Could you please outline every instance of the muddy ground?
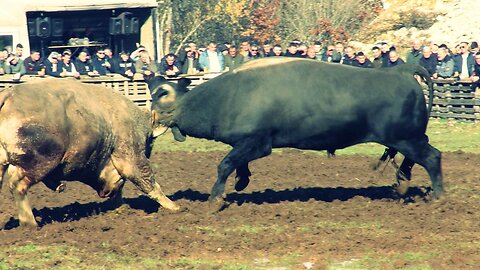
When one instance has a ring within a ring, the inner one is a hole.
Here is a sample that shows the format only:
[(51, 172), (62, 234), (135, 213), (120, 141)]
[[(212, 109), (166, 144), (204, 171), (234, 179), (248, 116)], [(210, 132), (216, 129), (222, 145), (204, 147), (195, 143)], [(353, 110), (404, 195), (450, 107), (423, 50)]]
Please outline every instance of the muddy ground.
[[(17, 211), (7, 188), (3, 188), (0, 199), (0, 249), (10, 254), (3, 254), (4, 260), (14, 260), (17, 254), (9, 247), (29, 244), (40, 246), (69, 246), (78, 251), (79, 265), (98, 265), (103, 261), (98, 255), (107, 253), (134, 258), (148, 258), (165, 260), (167, 268), (194, 268), (194, 266), (174, 264), (181, 258), (228, 265), (242, 263), (253, 269), (307, 269), (312, 262), (314, 269), (352, 269), (344, 265), (356, 261), (366, 263), (368, 267), (358, 269), (480, 269), (480, 197), (478, 193), (480, 178), (480, 156), (460, 152), (444, 154), (443, 166), (446, 197), (439, 201), (427, 202), (430, 182), (423, 168), (416, 166), (413, 171), (412, 186), (408, 200), (397, 198), (391, 187), (395, 173), (390, 166), (381, 174), (370, 169), (375, 157), (339, 156), (329, 159), (323, 154), (314, 154), (293, 150), (287, 150), (253, 162), (250, 167), (253, 174), (249, 187), (244, 192), (234, 192), (231, 177), (227, 185), (227, 208), (216, 214), (209, 213), (208, 196), (216, 175), (216, 166), (225, 153), (221, 152), (199, 153), (154, 153), (152, 160), (157, 178), (166, 194), (184, 208), (181, 213), (170, 213), (137, 191), (130, 183), (125, 186), (124, 195), (127, 206), (114, 210), (90, 188), (80, 183), (68, 183), (65, 193), (55, 194), (39, 183), (30, 190), (29, 197), (41, 229), (26, 229), (18, 226)], [(63, 265), (61, 258), (33, 268), (46, 269)]]

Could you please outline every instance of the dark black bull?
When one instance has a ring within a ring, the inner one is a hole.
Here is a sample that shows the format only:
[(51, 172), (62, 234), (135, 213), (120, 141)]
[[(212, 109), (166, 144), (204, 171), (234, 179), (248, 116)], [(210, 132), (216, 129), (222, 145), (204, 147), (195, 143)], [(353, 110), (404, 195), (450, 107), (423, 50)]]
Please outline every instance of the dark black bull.
[(394, 156), (397, 151), (405, 156), (397, 175), (398, 181), (410, 179), (412, 166), (417, 163), (424, 167), (430, 176), (435, 197), (439, 197), (443, 192), (441, 168), (441, 153), (430, 145), (425, 134), (429, 116), (422, 88), (413, 75), (418, 75), (428, 84), (430, 94), (429, 105), (431, 109), (433, 93), (432, 84), (427, 72), (422, 67), (406, 65), (390, 69), (364, 69), (300, 59), (269, 58), (250, 62), (244, 66), (210, 80), (187, 92), (187, 87), (191, 82), (187, 79), (182, 79), (176, 84), (168, 82), (160, 76), (148, 81), (152, 96), (152, 114), (156, 124), (171, 127), (176, 139), (183, 140), (185, 135), (221, 141), (234, 147), (218, 165), (218, 178), (212, 189), (210, 200), (221, 202), (227, 178), (233, 171), (237, 172), (235, 189), (241, 191), (248, 185), (250, 173), (248, 162), (269, 155), (273, 148), (289, 147), (314, 150), (329, 150), (340, 149), (360, 143), (375, 142), (389, 147), (386, 155)]

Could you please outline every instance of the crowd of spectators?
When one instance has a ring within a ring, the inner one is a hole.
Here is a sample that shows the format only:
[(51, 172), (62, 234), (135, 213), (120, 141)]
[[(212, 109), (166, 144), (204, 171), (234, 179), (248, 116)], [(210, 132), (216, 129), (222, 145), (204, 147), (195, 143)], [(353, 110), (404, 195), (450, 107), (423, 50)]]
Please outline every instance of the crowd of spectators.
[(425, 67), (433, 79), (446, 78), (454, 78), (478, 82), (480, 73), (480, 54), (477, 42), (462, 42), (453, 48), (449, 48), (446, 44), (423, 44), (420, 40), (414, 39), (404, 61), (395, 47), (383, 42), (373, 46), (369, 52), (362, 51), (349, 44), (338, 42), (334, 44), (324, 44), (316, 42), (310, 46), (297, 40), (291, 41), (285, 49), (279, 44), (271, 44), (267, 43), (260, 46), (244, 41), (238, 47), (230, 43), (217, 44), (211, 41), (206, 48), (198, 48), (196, 43), (190, 42), (176, 55), (171, 53), (162, 58), (159, 64), (153, 61), (148, 51), (142, 45), (133, 53), (121, 52), (115, 57), (109, 48), (100, 48), (92, 55), (86, 50), (80, 52), (73, 61), (71, 50), (66, 50), (61, 53), (51, 52), (45, 59), (41, 58), (40, 51), (33, 49), (28, 57), (23, 58), (23, 48), (21, 44), (16, 45), (15, 52), (4, 51), (0, 53), (0, 74), (16, 74), (20, 76), (24, 74), (43, 76), (48, 75), (56, 77), (80, 77), (80, 75), (99, 76), (109, 73), (117, 73), (129, 78), (133, 78), (134, 74), (138, 73), (144, 76), (152, 76), (156, 74), (173, 77), (183, 74), (195, 74), (201, 72), (222, 72), (234, 69), (253, 59), (276, 56), (305, 58), (320, 61), (348, 65), (360, 68), (387, 68), (408, 63), (415, 63)]

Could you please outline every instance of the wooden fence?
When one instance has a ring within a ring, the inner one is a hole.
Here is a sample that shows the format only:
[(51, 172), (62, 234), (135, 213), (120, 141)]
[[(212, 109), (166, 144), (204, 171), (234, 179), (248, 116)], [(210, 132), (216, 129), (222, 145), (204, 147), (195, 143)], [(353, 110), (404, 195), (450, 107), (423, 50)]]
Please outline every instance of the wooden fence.
[[(452, 119), (476, 121), (480, 121), (480, 90), (475, 83), (465, 80), (444, 79), (440, 80), (434, 80), (434, 97), (431, 118)], [(428, 97), (428, 89), (423, 89), (427, 99)]]
[[(480, 121), (480, 90), (477, 85), (467, 81), (462, 81), (451, 79), (445, 79), (443, 80), (434, 80), (434, 100), (431, 117), (435, 118)], [(126, 96), (140, 107), (150, 107), (151, 99), (146, 83), (140, 75), (131, 80), (117, 74), (111, 74), (107, 76), (94, 77), (82, 76), (81, 81), (86, 83), (102, 85)], [(23, 76), (20, 81), (13, 81), (13, 75), (4, 75), (0, 77), (0, 89), (12, 86), (19, 83), (32, 80), (42, 80), (43, 78), (32, 76)], [(200, 74), (196, 75), (183, 76), (192, 80), (191, 88), (219, 75), (217, 74)], [(168, 78), (169, 80), (176, 81), (182, 77)], [(425, 96), (428, 98), (428, 90), (424, 89)]]
[[(101, 85), (114, 91), (124, 95), (141, 107), (145, 107), (150, 108), (151, 98), (147, 85), (142, 76), (135, 76), (133, 80), (128, 79), (118, 74), (108, 74), (110, 75), (97, 77), (81, 76), (80, 81), (84, 83), (99, 85)], [(10, 87), (20, 83), (36, 80), (41, 80), (46, 79), (43, 77), (24, 75), (19, 81), (14, 79), (13, 75), (2, 75), (0, 78), (0, 89)], [(183, 77), (189, 78), (192, 82), (189, 88), (192, 88), (200, 84), (209, 79), (219, 75), (220, 74), (200, 74), (198, 75), (193, 75), (171, 78), (166, 78), (169, 80), (176, 81)]]

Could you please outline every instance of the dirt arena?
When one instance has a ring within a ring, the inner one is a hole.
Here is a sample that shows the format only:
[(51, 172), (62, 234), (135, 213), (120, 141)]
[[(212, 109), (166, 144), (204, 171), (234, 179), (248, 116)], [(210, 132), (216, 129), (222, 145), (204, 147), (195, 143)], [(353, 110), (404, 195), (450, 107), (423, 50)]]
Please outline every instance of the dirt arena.
[[(29, 197), (40, 225), (40, 229), (26, 229), (18, 226), (16, 207), (6, 187), (2, 188), (0, 200), (0, 249), (10, 251), (2, 257), (9, 262), (22, 257), (6, 247), (30, 244), (38, 246), (66, 246), (76, 248), (80, 262), (101, 269), (105, 259), (98, 254), (114, 254), (119, 257), (159, 259), (165, 261), (164, 269), (210, 269), (215, 267), (177, 264), (180, 258), (214, 262), (218, 265), (234, 265), (230, 269), (235, 269), (235, 262), (250, 266), (239, 269), (480, 269), (480, 200), (478, 184), (480, 180), (480, 156), (459, 152), (443, 154), (444, 181), (447, 196), (438, 201), (427, 202), (431, 183), (422, 167), (415, 166), (408, 199), (398, 199), (391, 188), (394, 177), (393, 168), (387, 167), (383, 174), (370, 170), (375, 157), (351, 156), (328, 158), (323, 154), (315, 154), (293, 150), (285, 150), (252, 163), (250, 167), (253, 175), (249, 187), (243, 192), (234, 192), (231, 177), (227, 185), (227, 209), (215, 214), (209, 212), (208, 196), (216, 175), (216, 166), (225, 153), (221, 152), (193, 153), (174, 152), (153, 154), (152, 160), (157, 178), (166, 194), (184, 209), (178, 213), (170, 213), (159, 207), (157, 203), (142, 195), (129, 183), (124, 187), (125, 206), (114, 210), (89, 187), (79, 183), (67, 183), (67, 191), (58, 195), (39, 183), (30, 190)], [(45, 260), (37, 269), (61, 268), (64, 259)], [(348, 266), (360, 262), (368, 262), (369, 268)], [(140, 265), (138, 269), (150, 267)]]

